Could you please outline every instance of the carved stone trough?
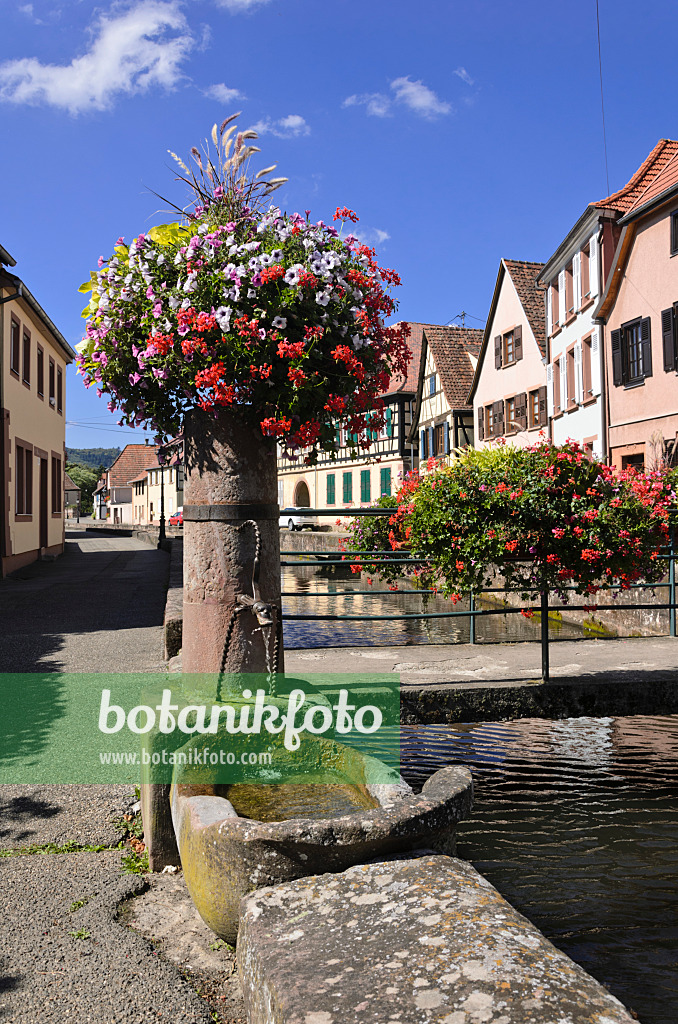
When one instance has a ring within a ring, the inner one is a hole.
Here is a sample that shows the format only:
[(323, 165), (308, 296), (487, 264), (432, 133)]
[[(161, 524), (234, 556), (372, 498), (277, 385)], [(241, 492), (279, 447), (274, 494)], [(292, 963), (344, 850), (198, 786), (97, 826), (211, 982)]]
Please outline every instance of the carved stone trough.
[[(387, 784), (358, 784), (262, 785), (192, 785), (175, 782), (171, 790), (172, 816), (185, 879), (191, 896), (204, 921), (218, 936), (231, 943), (236, 942), (240, 899), (252, 890), (324, 872), (334, 872), (390, 854), (425, 847), (453, 853), (455, 825), (469, 814), (472, 804), (472, 780), (469, 770), (453, 766), (434, 773), (418, 795), (402, 780)], [(364, 778), (369, 778), (372, 759), (344, 746), (342, 756), (363, 759)], [(331, 743), (330, 758), (336, 763), (339, 744)]]

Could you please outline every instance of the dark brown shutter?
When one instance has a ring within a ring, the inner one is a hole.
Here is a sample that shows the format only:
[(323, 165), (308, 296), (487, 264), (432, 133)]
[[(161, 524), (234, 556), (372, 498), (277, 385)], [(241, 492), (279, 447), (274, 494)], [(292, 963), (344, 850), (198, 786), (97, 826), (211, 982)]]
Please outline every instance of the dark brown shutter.
[(641, 337), (642, 369), (642, 373), (644, 377), (648, 377), (652, 376), (652, 361), (651, 338), (651, 322), (649, 317), (641, 319), (641, 329), (640, 333)]
[(541, 426), (547, 424), (547, 390), (546, 386), (543, 386), (538, 389), (539, 413), (539, 425)]
[(483, 440), (485, 436), (484, 425), (484, 407), (479, 407), (477, 413), (477, 422), (478, 436), (479, 440)]
[(494, 405), (493, 418), (494, 428), (493, 432), (495, 436), (500, 436), (504, 434), (504, 404), (502, 400), (495, 402)]
[(503, 344), (502, 336), (501, 335), (494, 338), (495, 368), (499, 368), (502, 366)]
[(523, 430), (527, 428), (527, 393), (522, 393), (516, 397), (516, 420)]
[(611, 348), (612, 358), (613, 380), (614, 386), (620, 386), (623, 382), (621, 342), (621, 330), (618, 329), (611, 332)]
[(664, 371), (669, 372), (674, 370), (676, 361), (674, 334), (674, 309), (672, 307), (661, 312), (662, 337), (663, 357)]
[(522, 326), (515, 326), (514, 333), (514, 340), (515, 362), (523, 358), (522, 333)]

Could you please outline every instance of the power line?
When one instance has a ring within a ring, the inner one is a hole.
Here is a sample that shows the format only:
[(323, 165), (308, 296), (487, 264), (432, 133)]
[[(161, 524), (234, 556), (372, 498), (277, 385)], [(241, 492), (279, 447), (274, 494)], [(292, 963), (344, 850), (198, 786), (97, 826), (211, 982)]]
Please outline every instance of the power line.
[(106, 427), (93, 426), (89, 424), (73, 421), (67, 421), (65, 426), (83, 430), (96, 431), (101, 431), (130, 434), (150, 434), (151, 432), (141, 428), (133, 429)]
[(445, 326), (451, 325), (452, 321), (457, 319), (461, 319), (461, 327), (464, 328), (465, 326), (465, 318), (469, 317), (471, 319), (475, 320), (484, 325), (486, 321), (480, 318), (478, 318), (470, 314), (463, 310), (459, 313), (446, 322)]
[(599, 9), (599, 0), (596, 1), (597, 34), (598, 46), (599, 68), (602, 120), (605, 164), (607, 188), (607, 195), (610, 195), (608, 160), (606, 138), (606, 132), (604, 106), (602, 66), (600, 32)]

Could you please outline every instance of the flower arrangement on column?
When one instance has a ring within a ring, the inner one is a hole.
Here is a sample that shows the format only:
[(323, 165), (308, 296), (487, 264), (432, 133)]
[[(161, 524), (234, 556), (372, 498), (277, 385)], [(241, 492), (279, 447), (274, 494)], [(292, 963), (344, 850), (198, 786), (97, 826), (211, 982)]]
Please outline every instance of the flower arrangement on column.
[[(617, 472), (591, 456), (574, 440), (558, 447), (544, 439), (524, 449), (501, 443), (480, 450), (467, 449), (446, 466), (429, 459), (428, 472), (405, 481), (388, 522), (376, 528), (354, 519), (346, 550), (369, 550), (372, 539), (376, 550), (387, 538), (391, 548), (423, 560), (409, 575), (417, 582), (457, 601), (463, 592), (491, 587), (497, 571), (503, 576), (507, 587), (520, 590), (525, 599), (544, 589), (552, 590), (566, 603), (570, 592), (592, 596), (604, 585), (613, 583), (626, 590), (634, 583), (657, 584), (667, 569), (659, 553), (668, 540), (670, 515), (676, 509), (675, 472), (657, 471), (645, 474), (634, 471)], [(368, 556), (361, 556), (359, 569), (384, 575), (391, 582), (404, 570), (371, 564)]]
[(231, 123), (237, 114), (212, 129), (212, 143), (192, 150), (193, 171), (173, 153), (181, 168), (180, 179), (190, 187), (191, 202), (177, 222), (154, 227), (126, 243), (122, 237), (80, 291), (91, 293), (79, 366), (86, 385), (110, 396), (109, 409), (119, 411), (121, 424), (153, 426), (160, 440), (179, 432), (185, 412), (196, 406), (215, 413), (235, 407), (267, 436), (278, 439), (286, 453), (312, 464), (321, 452), (336, 451), (336, 421), (346, 424), (353, 447), (369, 447), (368, 434), (384, 422), (381, 398), (392, 375), (407, 371), (407, 325), (385, 326), (396, 307), (389, 289), (401, 283), (396, 272), (379, 266), (375, 253), (354, 234), (340, 235), (344, 224), (358, 219), (351, 209), (337, 208), (331, 224), (310, 221), (310, 211), (288, 215), (270, 203), (269, 195), (288, 179), (270, 177), (274, 165), (249, 178), (247, 164), (257, 150), (254, 130), (240, 131)]

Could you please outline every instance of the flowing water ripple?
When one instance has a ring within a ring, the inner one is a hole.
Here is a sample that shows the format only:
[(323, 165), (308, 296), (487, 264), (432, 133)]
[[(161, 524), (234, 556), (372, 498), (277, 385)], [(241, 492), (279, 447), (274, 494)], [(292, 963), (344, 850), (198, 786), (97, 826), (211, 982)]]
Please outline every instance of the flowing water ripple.
[(547, 720), (536, 719), (474, 725), (403, 727), (401, 739), (402, 774), (416, 790), (435, 769), (461, 763), (472, 769), (476, 793), (473, 817), (459, 826), (457, 855), (472, 862), (518, 910), (535, 923), (554, 943), (610, 989), (645, 1024), (677, 1024), (678, 1007), (678, 716)]

